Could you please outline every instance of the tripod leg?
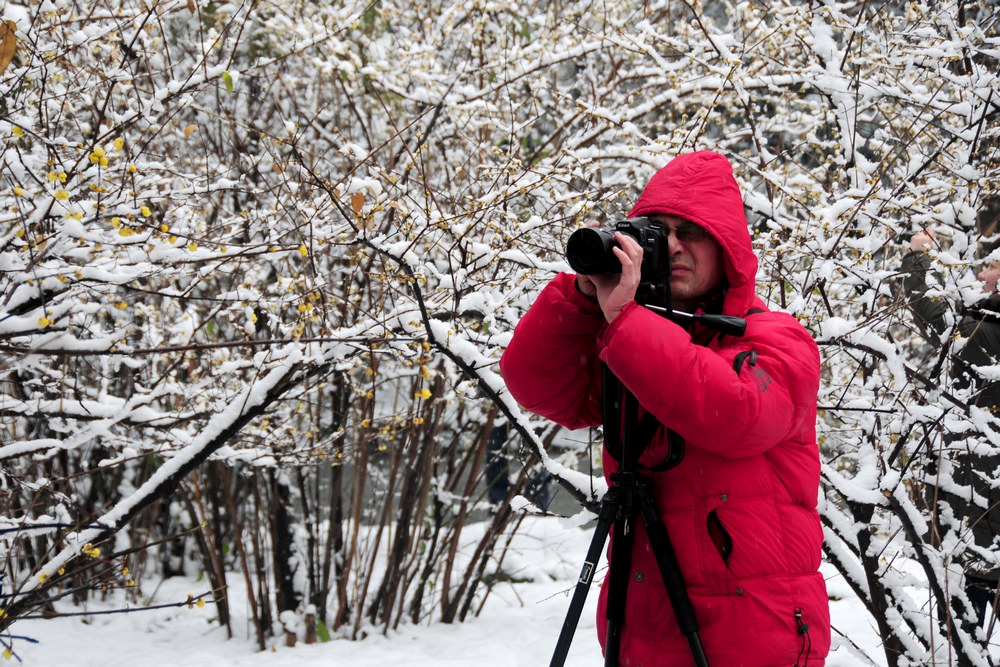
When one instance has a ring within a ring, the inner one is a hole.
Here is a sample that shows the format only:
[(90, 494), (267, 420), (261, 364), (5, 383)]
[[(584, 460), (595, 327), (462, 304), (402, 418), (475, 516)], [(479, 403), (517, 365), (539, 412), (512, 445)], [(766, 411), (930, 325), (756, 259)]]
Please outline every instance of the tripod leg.
[(708, 662), (698, 632), (698, 628), (692, 604), (688, 595), (676, 557), (665, 526), (660, 519), (654, 503), (644, 490), (637, 494), (644, 525), (674, 612), (680, 630), (687, 639), (695, 664), (699, 667), (708, 667)]
[(630, 582), (633, 536), (632, 517), (630, 512), (626, 514), (624, 507), (614, 525), (614, 533), (608, 583), (608, 591), (606, 615), (607, 621), (607, 632), (605, 646), (605, 667), (618, 667), (628, 590)]
[(593, 537), (565, 619), (560, 634), (557, 645), (550, 663), (550, 667), (562, 667), (565, 662), (597, 565), (601, 557), (613, 521), (618, 510), (619, 496), (616, 487), (610, 487), (601, 504)]

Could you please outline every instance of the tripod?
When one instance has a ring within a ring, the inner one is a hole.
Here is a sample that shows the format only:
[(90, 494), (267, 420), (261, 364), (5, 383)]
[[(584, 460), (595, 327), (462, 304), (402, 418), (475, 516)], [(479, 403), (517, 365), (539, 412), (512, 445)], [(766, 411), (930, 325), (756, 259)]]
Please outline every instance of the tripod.
[[(563, 667), (596, 569), (610, 530), (614, 528), (613, 545), (608, 573), (609, 589), (607, 604), (608, 629), (605, 650), (605, 667), (617, 667), (621, 642), (630, 571), (635, 519), (641, 517), (681, 632), (686, 638), (696, 665), (708, 667), (693, 609), (665, 526), (660, 519), (652, 496), (651, 481), (639, 473), (638, 459), (652, 435), (648, 420), (640, 421), (638, 417), (638, 400), (628, 391), (623, 389), (619, 381), (607, 367), (603, 368), (605, 441), (611, 452), (618, 447), (619, 470), (611, 476), (612, 483), (600, 504), (596, 528), (549, 667)], [(653, 470), (665, 470), (678, 464), (683, 456), (683, 441), (673, 442), (667, 458)], [(619, 438), (621, 415), (624, 415), (624, 437)]]

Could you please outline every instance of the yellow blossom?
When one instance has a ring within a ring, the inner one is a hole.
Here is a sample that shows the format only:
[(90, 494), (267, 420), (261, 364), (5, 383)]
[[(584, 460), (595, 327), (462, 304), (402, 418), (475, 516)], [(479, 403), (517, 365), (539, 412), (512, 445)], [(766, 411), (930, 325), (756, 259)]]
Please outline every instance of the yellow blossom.
[(130, 173), (136, 173), (138, 169), (136, 165), (133, 164), (128, 166), (127, 171)]
[(128, 307), (126, 302), (122, 301), (120, 301), (115, 304), (114, 305), (115, 308), (122, 310), (126, 309)]
[(17, 137), (20, 138), (24, 136), (24, 132), (22, 128), (16, 125), (12, 125), (12, 134)]
[(300, 254), (304, 257), (308, 256), (308, 249), (304, 244), (300, 246), (298, 250)]
[(90, 153), (89, 158), (92, 163), (100, 164), (103, 165), (107, 164), (107, 159), (105, 156), (105, 152), (102, 147), (98, 146)]
[(114, 146), (115, 150), (119, 151), (123, 150), (124, 146), (124, 138), (119, 137), (114, 140)]
[(20, 197), (23, 195), (24, 191), (20, 186), (16, 186), (13, 188), (13, 192), (15, 196)]
[(205, 602), (204, 599), (199, 599), (197, 602), (197, 606), (200, 608), (204, 607), (205, 606)]
[(42, 328), (47, 328), (54, 322), (44, 315), (38, 321), (39, 326)]
[(421, 425), (423, 424), (425, 420), (421, 417), (414, 417), (411, 422), (415, 425)]
[(128, 227), (122, 227), (119, 231), (119, 235), (123, 237), (128, 237), (132, 235), (134, 233), (132, 229)]
[(431, 392), (429, 388), (425, 388), (420, 391), (415, 393), (415, 397), (421, 399), (427, 399), (431, 397)]
[(67, 200), (70, 196), (70, 192), (61, 189), (56, 191), (55, 196), (54, 194), (56, 200), (63, 201)]
[(168, 232), (169, 230), (169, 226), (165, 223), (164, 223), (160, 225), (160, 231), (164, 233)]
[(151, 215), (151, 211), (149, 207), (147, 206), (142, 206), (140, 210), (141, 215), (145, 217), (150, 217)]
[(192, 252), (193, 252), (197, 251), (199, 246), (196, 242), (190, 242), (187, 247)]

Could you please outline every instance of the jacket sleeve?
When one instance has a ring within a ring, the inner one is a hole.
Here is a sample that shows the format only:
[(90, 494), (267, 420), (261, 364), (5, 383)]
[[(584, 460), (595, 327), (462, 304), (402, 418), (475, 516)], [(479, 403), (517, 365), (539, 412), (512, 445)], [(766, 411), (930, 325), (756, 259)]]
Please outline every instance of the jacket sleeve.
[(601, 364), (597, 347), (598, 334), (607, 326), (599, 305), (577, 292), (574, 274), (557, 275), (543, 290), (515, 328), (512, 338), (500, 360), (500, 367), (506, 386), (518, 403), (526, 409), (571, 429), (599, 425), (602, 420), (600, 393)]
[[(630, 304), (603, 334), (601, 357), (620, 380), (660, 422), (683, 437), (688, 444), (726, 457), (742, 457), (761, 453), (782, 442), (793, 441), (814, 444), (820, 363), (817, 345), (801, 325), (788, 314), (766, 312), (749, 317), (746, 336), (708, 347), (693, 344), (686, 330), (636, 304)], [(740, 353), (745, 361), (741, 366), (735, 362)]]
[(903, 275), (903, 287), (907, 303), (916, 316), (918, 324), (924, 336), (930, 339), (935, 339), (947, 330), (946, 314), (948, 307), (945, 299), (927, 296), (928, 287), (927, 278), (930, 271), (931, 261), (929, 256), (923, 252), (910, 252), (904, 256), (900, 270)]

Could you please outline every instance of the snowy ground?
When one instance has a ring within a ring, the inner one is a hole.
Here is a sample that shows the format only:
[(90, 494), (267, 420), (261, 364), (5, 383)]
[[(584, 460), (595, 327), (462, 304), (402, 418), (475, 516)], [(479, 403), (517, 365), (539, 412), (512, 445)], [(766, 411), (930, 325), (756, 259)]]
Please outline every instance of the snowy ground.
[[(174, 665), (193, 667), (229, 665), (255, 667), (350, 665), (354, 667), (435, 666), (517, 667), (548, 664), (568, 606), (569, 595), (592, 536), (591, 528), (573, 528), (568, 521), (550, 517), (529, 520), (517, 542), (517, 552), (505, 561), (505, 571), (534, 579), (531, 583), (497, 585), (480, 617), (459, 625), (407, 626), (387, 637), (377, 635), (360, 642), (341, 640), (289, 648), (277, 641), (270, 651), (258, 652), (247, 621), (247, 607), (231, 596), (236, 638), (227, 641), (224, 630), (214, 623), (211, 605), (111, 615), (18, 621), (10, 632), (38, 640), (37, 645), (18, 640), (14, 647), (25, 665), (91, 667), (120, 664), (135, 667)], [(871, 619), (833, 569), (824, 567), (833, 601), (831, 607), (834, 627), (871, 655), (878, 656), (878, 639)], [(596, 585), (591, 591), (566, 664), (577, 667), (603, 665), (596, 638), (594, 609), (597, 597)], [(161, 584), (152, 603), (182, 600), (205, 591), (205, 582), (173, 578)], [(831, 667), (849, 667), (866, 663), (842, 647), (834, 651), (827, 664)], [(230, 579), (232, 595), (239, 595), (239, 576)]]

